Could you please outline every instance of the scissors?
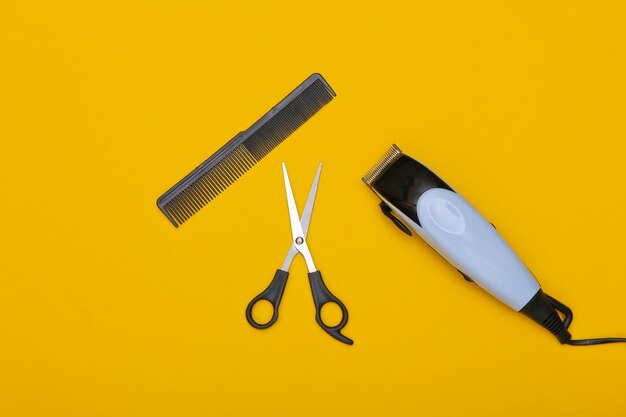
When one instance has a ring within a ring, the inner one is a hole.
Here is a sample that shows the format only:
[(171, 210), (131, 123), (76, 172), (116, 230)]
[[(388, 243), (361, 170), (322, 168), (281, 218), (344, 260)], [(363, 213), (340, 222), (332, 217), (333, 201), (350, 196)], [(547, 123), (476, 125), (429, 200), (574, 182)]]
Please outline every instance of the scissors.
[[(322, 166), (321, 162), (318, 168), (306, 202), (302, 217), (299, 216), (285, 163), (283, 161), (282, 166), (291, 226), (292, 242), (282, 266), (277, 270), (273, 279), (268, 287), (262, 292), (251, 300), (246, 309), (246, 318), (250, 325), (258, 329), (266, 329), (273, 325), (278, 319), (278, 310), (289, 274), (288, 271), (295, 256), (299, 253), (303, 255), (309, 272), (308, 275), (316, 311), (316, 321), (329, 335), (342, 342), (352, 346), (353, 341), (341, 333), (348, 320), (348, 312), (344, 304), (330, 292), (324, 283), (321, 273), (317, 270), (308, 247), (306, 239)], [(273, 314), (270, 320), (264, 324), (256, 322), (252, 315), (253, 306), (260, 300), (267, 300), (273, 306)], [(341, 308), (342, 316), (340, 323), (334, 326), (329, 326), (324, 323), (321, 316), (321, 309), (328, 303), (334, 303)]]

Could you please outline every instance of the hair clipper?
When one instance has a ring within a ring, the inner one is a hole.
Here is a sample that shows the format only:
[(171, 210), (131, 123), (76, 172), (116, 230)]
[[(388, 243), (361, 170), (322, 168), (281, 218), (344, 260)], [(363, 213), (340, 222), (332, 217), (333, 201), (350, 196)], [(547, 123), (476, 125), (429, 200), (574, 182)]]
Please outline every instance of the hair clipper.
[(493, 226), (472, 205), (435, 173), (416, 160), (404, 153), (394, 144), (362, 179), (382, 201), (380, 205), (382, 211), (396, 226), (409, 235), (414, 231), (460, 272), (467, 281), (473, 282), (511, 308), (527, 316), (552, 333), (562, 344), (587, 345), (617, 342), (626, 342), (624, 338), (612, 338), (573, 340), (568, 328), (574, 315), (568, 307), (543, 292), (537, 280)]

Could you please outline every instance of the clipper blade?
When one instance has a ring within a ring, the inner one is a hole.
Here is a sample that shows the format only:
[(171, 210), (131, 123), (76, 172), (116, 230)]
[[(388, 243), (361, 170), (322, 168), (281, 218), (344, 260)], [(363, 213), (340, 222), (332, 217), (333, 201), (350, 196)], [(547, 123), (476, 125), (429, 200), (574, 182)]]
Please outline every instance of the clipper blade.
[(397, 145), (393, 144), (391, 148), (387, 150), (379, 160), (364, 176), (362, 180), (366, 185), (370, 186), (379, 175), (392, 163), (396, 160), (398, 156), (402, 154), (402, 152)]

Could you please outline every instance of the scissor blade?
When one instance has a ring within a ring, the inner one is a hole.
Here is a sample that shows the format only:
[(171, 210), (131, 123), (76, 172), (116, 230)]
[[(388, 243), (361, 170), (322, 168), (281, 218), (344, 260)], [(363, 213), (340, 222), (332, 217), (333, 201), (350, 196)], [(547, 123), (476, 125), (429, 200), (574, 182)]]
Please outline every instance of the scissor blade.
[(290, 220), (291, 227), (292, 233), (292, 238), (295, 242), (298, 237), (302, 238), (304, 240), (305, 236), (303, 230), (300, 220), (294, 196), (287, 171), (285, 163), (283, 161), (282, 165), (285, 187)]
[[(320, 163), (318, 168), (312, 185), (309, 194), (303, 213), (300, 220), (305, 239), (308, 232), (311, 217), (321, 172), (322, 164)], [(293, 260), (298, 251), (294, 242), (291, 243), (288, 253), (285, 258), (281, 267), (282, 271), (288, 271)]]
[(313, 183), (311, 187), (301, 219), (301, 224), (305, 239), (308, 232), (309, 226), (316, 195), (317, 190), (322, 167), (322, 163), (320, 163), (317, 170)]
[(306, 242), (305, 237), (299, 217), (298, 212), (285, 163), (283, 161), (282, 165), (289, 212), (292, 235), (292, 239), (295, 244), (296, 248), (303, 256), (310, 272), (316, 271), (314, 263)]

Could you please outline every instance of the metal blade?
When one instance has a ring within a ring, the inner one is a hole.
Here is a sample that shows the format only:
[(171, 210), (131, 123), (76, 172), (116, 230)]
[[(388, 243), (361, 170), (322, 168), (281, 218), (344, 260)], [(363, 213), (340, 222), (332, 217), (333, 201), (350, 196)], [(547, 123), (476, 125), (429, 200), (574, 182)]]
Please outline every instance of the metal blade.
[(285, 163), (283, 161), (282, 166), (288, 205), (293, 242), (295, 243), (297, 249), (303, 256), (310, 272), (316, 271), (316, 269), (309, 250), (307, 246), (304, 232), (302, 227), (290, 182)]
[(297, 207), (286, 167), (285, 163), (283, 161), (282, 166), (286, 193), (292, 233), (292, 237), (294, 241), (298, 238), (304, 239), (304, 234), (300, 220)]
[[(312, 184), (300, 222), (302, 227), (305, 239), (308, 233), (309, 226), (318, 186), (322, 165), (320, 162), (315, 177)], [(292, 243), (285, 258), (281, 267), (282, 271), (288, 271), (295, 256), (298, 252), (295, 243)]]
[(305, 206), (301, 219), (301, 224), (305, 238), (307, 237), (311, 217), (314, 204), (320, 176), (321, 173), (322, 163), (320, 163), (317, 170), (315, 177), (311, 186), (310, 190)]

